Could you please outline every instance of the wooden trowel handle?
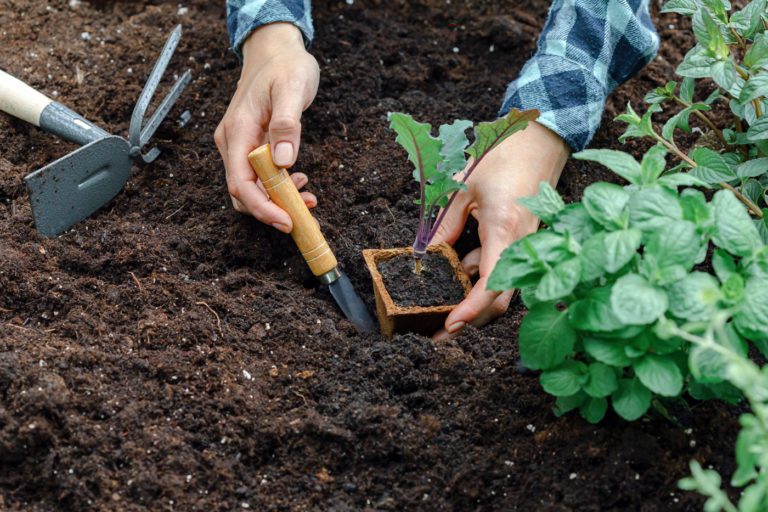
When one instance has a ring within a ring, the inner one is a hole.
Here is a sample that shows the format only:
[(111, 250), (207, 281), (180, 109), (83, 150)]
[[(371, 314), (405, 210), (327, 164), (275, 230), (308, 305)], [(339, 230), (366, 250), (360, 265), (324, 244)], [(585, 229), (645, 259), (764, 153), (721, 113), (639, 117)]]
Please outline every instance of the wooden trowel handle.
[(248, 158), (252, 166), (268, 193), (273, 202), (288, 213), (294, 223), (291, 235), (312, 272), (316, 276), (320, 276), (333, 270), (337, 265), (337, 261), (316, 222), (286, 170), (278, 167), (272, 161), (270, 145), (266, 144), (249, 153)]
[(0, 110), (5, 112), (39, 127), (40, 125), (40, 116), (43, 110), (52, 100), (40, 92), (20, 80), (1, 70), (0, 71)]

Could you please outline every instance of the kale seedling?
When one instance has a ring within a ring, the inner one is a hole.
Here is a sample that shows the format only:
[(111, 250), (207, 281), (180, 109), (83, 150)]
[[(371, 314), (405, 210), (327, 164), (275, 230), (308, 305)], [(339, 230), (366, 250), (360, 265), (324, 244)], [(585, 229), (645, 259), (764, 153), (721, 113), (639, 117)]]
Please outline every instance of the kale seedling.
[[(432, 125), (415, 121), (410, 115), (401, 113), (389, 113), (390, 126), (398, 135), (396, 140), (408, 153), (409, 159), (415, 167), (413, 175), (420, 185), (420, 198), (414, 202), (420, 206), (418, 227), (413, 249), (416, 274), (421, 272), (421, 260), (457, 193), (466, 189), (466, 182), (476, 167), (490, 151), (514, 133), (525, 128), (528, 122), (537, 118), (539, 114), (537, 110), (519, 111), (513, 108), (508, 115), (490, 123), (480, 123), (474, 128), (475, 142), (465, 150), (469, 142), (465, 134), (466, 129), (472, 126), (472, 121), (458, 119), (451, 124), (440, 125), (438, 137), (431, 136)], [(465, 154), (473, 159), (468, 168)], [(466, 168), (460, 178), (456, 175)]]

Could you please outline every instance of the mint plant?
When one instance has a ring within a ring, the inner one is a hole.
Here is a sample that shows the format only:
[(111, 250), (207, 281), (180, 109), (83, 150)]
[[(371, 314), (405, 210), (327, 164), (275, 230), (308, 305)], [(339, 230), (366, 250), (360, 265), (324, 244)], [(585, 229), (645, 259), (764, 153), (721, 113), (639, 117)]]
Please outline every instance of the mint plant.
[[(459, 120), (439, 126), (437, 138), (431, 134), (432, 128), (429, 123), (418, 123), (409, 114), (389, 113), (390, 126), (397, 134), (396, 140), (407, 152), (410, 160), (415, 168), (413, 174), (420, 187), (419, 199), (414, 202), (420, 206), (418, 228), (413, 247), (416, 272), (420, 272), (422, 259), (455, 197), (458, 192), (466, 189), (466, 182), (477, 166), (489, 152), (512, 134), (525, 128), (528, 122), (538, 117), (537, 110), (519, 111), (513, 108), (507, 115), (493, 122), (479, 123), (474, 130), (474, 143), (467, 149), (468, 141), (465, 130), (473, 125), (469, 120)], [(468, 168), (465, 154), (473, 158)], [(459, 179), (456, 175), (464, 171)]]

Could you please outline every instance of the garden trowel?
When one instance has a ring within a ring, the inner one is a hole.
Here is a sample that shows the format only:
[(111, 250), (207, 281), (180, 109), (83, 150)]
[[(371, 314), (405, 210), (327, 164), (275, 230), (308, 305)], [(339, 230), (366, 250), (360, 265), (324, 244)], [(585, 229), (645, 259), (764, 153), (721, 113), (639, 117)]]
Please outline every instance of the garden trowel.
[(177, 26), (170, 35), (145, 85), (132, 114), (128, 140), (110, 134), (58, 102), (52, 100), (23, 82), (0, 70), (0, 109), (47, 131), (83, 146), (75, 151), (30, 174), (25, 177), (36, 227), (42, 235), (50, 237), (57, 235), (91, 214), (112, 199), (128, 180), (133, 160), (151, 163), (159, 154), (157, 147), (144, 154), (142, 149), (156, 130), (190, 80), (190, 70), (181, 76), (145, 124), (144, 117), (157, 87), (181, 36), (181, 27)]
[(279, 168), (272, 162), (270, 144), (266, 144), (254, 150), (247, 157), (273, 202), (287, 212), (293, 221), (292, 237), (313, 274), (322, 282), (328, 285), (331, 293), (348, 319), (354, 324), (359, 331), (375, 331), (376, 325), (362, 301), (355, 291), (349, 279), (338, 267), (337, 260), (288, 173), (285, 169)]

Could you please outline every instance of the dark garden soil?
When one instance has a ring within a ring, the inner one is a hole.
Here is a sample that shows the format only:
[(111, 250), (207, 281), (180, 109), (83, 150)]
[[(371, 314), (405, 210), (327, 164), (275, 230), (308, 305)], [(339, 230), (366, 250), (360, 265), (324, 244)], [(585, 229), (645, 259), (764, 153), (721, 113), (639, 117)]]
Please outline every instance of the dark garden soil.
[[(192, 69), (193, 81), (153, 140), (164, 152), (154, 164), (136, 169), (122, 192), (103, 209), (57, 238), (45, 239), (35, 231), (22, 177), (77, 147), (0, 113), (0, 510), (68, 510), (411, 510), (640, 511), (701, 510), (703, 497), (676, 489), (692, 457), (730, 476), (739, 408), (721, 403), (697, 403), (674, 424), (657, 413), (631, 424), (612, 415), (595, 427), (573, 414), (557, 419), (535, 373), (518, 369), (516, 335), (524, 309), (518, 300), (501, 319), (440, 346), (415, 334), (385, 339), (382, 335), (357, 333), (306, 268), (290, 238), (232, 210), (212, 134), (236, 86), (240, 65), (228, 48), (223, 1), (150, 1), (0, 0), (0, 67), (47, 93), (114, 133), (125, 136), (134, 102), (169, 31), (179, 22), (185, 31), (169, 70)], [(550, 2), (544, 0), (314, 1), (317, 35), (311, 50), (323, 69), (318, 97), (305, 114), (303, 148), (295, 169), (310, 175), (310, 188), (320, 199), (314, 213), (345, 270), (373, 312), (372, 290), (360, 249), (409, 245), (413, 238), (416, 214), (410, 167), (385, 122), (388, 110), (410, 112), (435, 124), (463, 118), (493, 120), (506, 86), (532, 52)], [(687, 24), (674, 15), (658, 15), (659, 1), (652, 8), (663, 43), (659, 56), (639, 76), (613, 92), (593, 147), (617, 148), (623, 125), (610, 121), (630, 102), (641, 112), (644, 92), (667, 81), (691, 42)], [(595, 164), (570, 160), (558, 189), (571, 202), (593, 181), (617, 179)], [(194, 116), (184, 129), (173, 122), (187, 108)], [(471, 234), (457, 246), (460, 252), (473, 247)], [(622, 147), (640, 151), (650, 143), (633, 142)]]
[(414, 270), (414, 259), (410, 254), (400, 255), (378, 263), (377, 268), (381, 274), (387, 291), (395, 304), (402, 307), (418, 306), (427, 307), (458, 304), (464, 297), (464, 290), (448, 260), (440, 254), (426, 253), (422, 259), (422, 268), (420, 273), (416, 274)]

